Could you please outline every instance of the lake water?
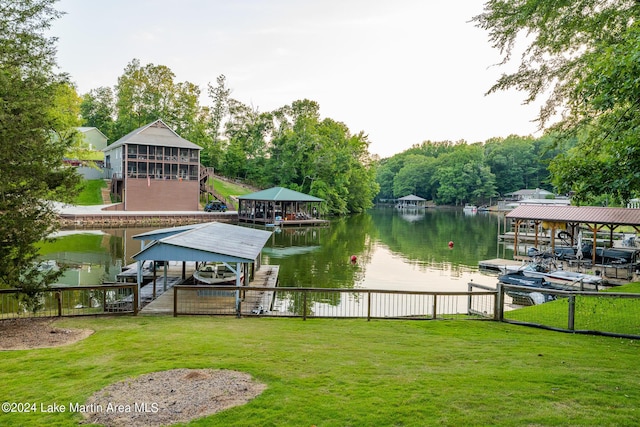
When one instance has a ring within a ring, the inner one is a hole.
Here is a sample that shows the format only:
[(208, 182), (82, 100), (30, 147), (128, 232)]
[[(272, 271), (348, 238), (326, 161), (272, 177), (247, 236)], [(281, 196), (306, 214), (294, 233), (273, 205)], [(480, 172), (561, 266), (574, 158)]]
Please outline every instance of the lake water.
[[(497, 281), (495, 275), (482, 274), (478, 268), (478, 261), (499, 257), (512, 258), (512, 251), (505, 251), (498, 243), (498, 223), (502, 221), (503, 216), (488, 213), (466, 214), (460, 209), (436, 209), (400, 210), (393, 208), (375, 208), (365, 213), (333, 220), (327, 228), (286, 228), (275, 231), (263, 251), (262, 263), (280, 265), (279, 286), (354, 288), (431, 291), (466, 291), (469, 281), (494, 286)], [(71, 266), (61, 282), (71, 285), (91, 285), (113, 280), (124, 266), (133, 262), (132, 256), (140, 250), (140, 242), (132, 240), (131, 236), (148, 231), (152, 228), (123, 228), (116, 229), (63, 231), (55, 243), (44, 245), (42, 251), (44, 259), (53, 259)], [(351, 262), (352, 255), (357, 258), (355, 263)], [(447, 245), (453, 241), (453, 249)]]

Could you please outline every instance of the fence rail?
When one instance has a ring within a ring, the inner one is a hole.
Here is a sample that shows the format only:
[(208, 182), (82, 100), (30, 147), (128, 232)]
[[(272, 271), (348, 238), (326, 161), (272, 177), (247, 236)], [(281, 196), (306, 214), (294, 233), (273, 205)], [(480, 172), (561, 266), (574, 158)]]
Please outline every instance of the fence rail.
[(327, 318), (351, 318), (424, 319), (451, 318), (463, 316), (484, 317), (494, 318), (496, 291), (462, 292), (428, 292), (362, 289), (298, 288), (281, 287), (270, 289), (262, 287), (242, 287), (240, 291), (234, 286), (196, 286), (178, 285), (174, 287), (173, 315), (228, 315), (245, 316), (258, 315), (274, 317)]
[(52, 287), (45, 289), (34, 298), (28, 298), (26, 294), (19, 289), (0, 289), (0, 319), (6, 319), (32, 317), (51, 317), (74, 316), (108, 314), (137, 314), (138, 300), (137, 284), (126, 284), (108, 284), (93, 286), (61, 287)]

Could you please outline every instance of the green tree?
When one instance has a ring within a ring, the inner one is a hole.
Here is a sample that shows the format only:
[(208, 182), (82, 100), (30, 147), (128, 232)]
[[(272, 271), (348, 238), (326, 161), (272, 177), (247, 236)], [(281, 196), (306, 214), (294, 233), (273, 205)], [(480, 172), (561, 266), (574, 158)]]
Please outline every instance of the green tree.
[(378, 199), (394, 199), (394, 180), (396, 175), (403, 165), (403, 157), (397, 155), (379, 161), (376, 170), (376, 181), (380, 188)]
[(138, 128), (160, 118), (183, 137), (195, 143), (204, 144), (200, 139), (205, 137), (207, 116), (203, 115), (199, 103), (200, 90), (198, 86), (188, 82), (176, 83), (174, 74), (167, 66), (150, 64), (142, 66), (138, 59), (134, 59), (125, 68), (123, 75), (118, 78), (118, 82), (115, 88), (117, 121), (115, 126), (117, 139)]
[(403, 197), (412, 194), (419, 196), (428, 200), (433, 199), (433, 176), (436, 170), (437, 160), (433, 157), (429, 157), (422, 155), (410, 154), (404, 158), (404, 165), (395, 176), (393, 180), (393, 190), (395, 198)]
[(226, 117), (229, 112), (229, 98), (231, 91), (226, 85), (226, 76), (220, 74), (216, 80), (217, 86), (208, 85), (208, 94), (213, 103), (210, 113), (209, 130), (211, 136), (209, 144), (207, 144), (201, 154), (204, 164), (218, 169), (221, 164), (223, 145), (221, 139), (222, 126)]
[(95, 127), (101, 131), (107, 137), (109, 141), (114, 142), (116, 138), (115, 129), (115, 100), (113, 90), (108, 87), (98, 87), (100, 88), (90, 90), (88, 93), (83, 95), (80, 107), (80, 111), (83, 121), (82, 126)]
[(64, 77), (55, 74), (55, 39), (44, 36), (51, 24), (61, 14), (52, 7), (54, 0), (0, 0), (0, 97), (4, 106), (0, 111), (0, 201), (0, 287), (21, 287), (30, 310), (37, 309), (40, 291), (55, 279), (60, 272), (39, 270), (36, 265), (38, 254), (37, 243), (45, 238), (57, 227), (57, 214), (48, 200), (70, 201), (78, 180), (73, 170), (61, 167), (63, 157), (69, 145), (69, 139), (58, 137), (69, 125), (56, 102), (64, 98)]
[[(504, 55), (504, 63), (508, 62), (521, 41), (527, 43), (516, 71), (504, 74), (490, 90), (490, 92), (515, 88), (527, 92), (527, 102), (532, 102), (542, 96), (547, 96), (538, 118), (543, 126), (561, 114), (561, 118), (551, 129), (559, 140), (577, 138), (576, 148), (565, 153), (551, 164), (553, 181), (560, 191), (575, 191), (576, 199), (586, 203), (603, 194), (609, 194), (623, 203), (640, 189), (640, 175), (636, 172), (640, 166), (640, 148), (636, 130), (640, 123), (639, 84), (640, 28), (640, 2), (635, 0), (603, 1), (599, 0), (551, 1), (490, 0), (486, 3), (484, 13), (473, 18), (477, 25), (489, 31), (490, 40)], [(593, 174), (594, 164), (599, 170)]]
[(483, 199), (491, 197), (495, 194), (495, 177), (491, 172), (489, 167), (485, 164), (484, 159), (483, 147), (477, 144), (471, 145), (461, 142), (452, 152), (441, 155), (437, 160), (437, 164), (433, 179), (437, 186), (436, 195), (437, 204), (453, 204), (458, 205), (470, 202), (477, 202)]
[(375, 181), (375, 170), (368, 151), (369, 143), (367, 137), (362, 133), (352, 135), (345, 124), (331, 119), (320, 120), (319, 106), (316, 102), (308, 100), (299, 100), (272, 113), (273, 125), (273, 137), (268, 148), (268, 159), (266, 170), (272, 182), (279, 185), (285, 185), (295, 190), (311, 194), (326, 200), (326, 206), (329, 213), (341, 215), (351, 212), (359, 212), (371, 206), (373, 198), (379, 192), (379, 187)]
[(504, 139), (500, 138), (493, 138), (485, 143), (485, 161), (496, 178), (496, 191), (502, 195), (522, 189), (529, 188), (541, 188), (541, 169), (546, 170), (547, 165), (543, 164), (544, 159), (539, 151), (539, 146), (535, 144), (535, 140), (531, 137), (523, 137), (512, 135)]

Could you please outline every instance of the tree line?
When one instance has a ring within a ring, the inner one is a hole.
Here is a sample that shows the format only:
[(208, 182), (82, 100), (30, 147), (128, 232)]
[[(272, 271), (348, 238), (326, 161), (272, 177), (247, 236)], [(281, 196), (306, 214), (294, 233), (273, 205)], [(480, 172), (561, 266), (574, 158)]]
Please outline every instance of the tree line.
[(371, 206), (378, 189), (367, 136), (362, 132), (353, 134), (344, 123), (328, 118), (321, 119), (319, 103), (305, 99), (296, 101), (270, 112), (261, 112), (231, 97), (224, 75), (217, 76), (215, 85), (209, 84), (206, 90), (212, 105), (202, 106), (199, 102), (201, 92), (198, 86), (188, 82), (176, 82), (174, 73), (166, 65), (142, 64), (135, 58), (125, 69), (114, 88), (102, 87), (90, 91), (81, 98), (80, 110), (84, 126), (96, 126), (113, 142), (135, 129), (160, 118), (184, 138), (203, 147), (201, 158), (203, 164), (230, 178), (239, 178), (257, 187), (283, 186), (322, 198), (326, 201), (326, 213), (338, 215), (363, 211)]
[(463, 141), (455, 142), (425, 142), (379, 162), (377, 169), (377, 181), (380, 187), (378, 199), (394, 199), (411, 194), (445, 205), (461, 205), (467, 203), (487, 203), (512, 192), (525, 188), (533, 189), (538, 188), (554, 191), (548, 164), (562, 151), (557, 141), (550, 137), (535, 138), (512, 135), (506, 138), (493, 138), (483, 143), (468, 144)]

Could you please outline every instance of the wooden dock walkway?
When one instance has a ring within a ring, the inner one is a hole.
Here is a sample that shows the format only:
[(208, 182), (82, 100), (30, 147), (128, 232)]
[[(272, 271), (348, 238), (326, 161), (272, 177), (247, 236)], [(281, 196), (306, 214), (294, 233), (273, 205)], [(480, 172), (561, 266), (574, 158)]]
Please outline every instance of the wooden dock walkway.
[[(178, 312), (185, 314), (235, 314), (235, 289), (226, 289), (216, 290), (214, 286), (197, 285), (179, 292)], [(269, 311), (272, 303), (273, 293), (266, 289), (274, 290), (277, 285), (279, 269), (279, 265), (262, 265), (249, 284), (249, 287), (264, 287), (266, 291), (243, 291), (241, 287), (241, 307), (242, 315), (254, 315)], [(154, 300), (141, 309), (140, 314), (159, 315), (174, 315), (174, 295), (175, 289), (172, 285)]]
[[(170, 261), (167, 266), (167, 276), (176, 277), (181, 277), (182, 279), (186, 279), (192, 275), (195, 270), (195, 262), (187, 262), (183, 267), (183, 262), (179, 261)], [(137, 263), (132, 263), (123, 268), (121, 273), (116, 274), (116, 278), (118, 282), (133, 283), (137, 283), (137, 278), (138, 268)], [(142, 282), (145, 283), (153, 280), (154, 275), (153, 274), (152, 263), (149, 261), (143, 265), (142, 278)], [(156, 279), (157, 281), (164, 276), (164, 266), (159, 264), (156, 268)]]

